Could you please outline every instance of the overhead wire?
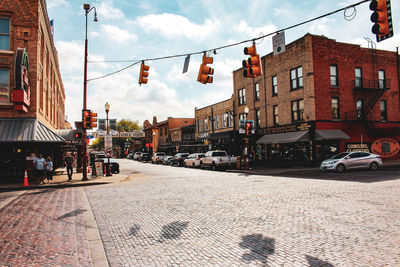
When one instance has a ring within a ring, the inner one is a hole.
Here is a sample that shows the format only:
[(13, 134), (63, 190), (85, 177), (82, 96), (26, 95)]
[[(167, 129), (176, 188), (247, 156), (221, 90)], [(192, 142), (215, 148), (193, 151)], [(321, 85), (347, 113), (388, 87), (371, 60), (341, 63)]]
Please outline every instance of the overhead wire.
[[(370, 0), (363, 0), (353, 4), (333, 11), (305, 21), (275, 31), (255, 38), (249, 39), (234, 43), (206, 50), (195, 52), (180, 54), (144, 59), (135, 61), (134, 63), (127, 66), (114, 72), (98, 77), (86, 80), (89, 81), (87, 82), (100, 79), (116, 74), (133, 66), (143, 61), (153, 61), (169, 59), (188, 56), (204, 54), (202, 53), (206, 52), (210, 52), (227, 48), (240, 45), (249, 42), (254, 41), (291, 29), (320, 19), (325, 17), (330, 16), (339, 12), (344, 11), (346, 12), (348, 9), (352, 8), (356, 11), (355, 7), (364, 3), (372, 1)], [(116, 61), (90, 61), (91, 63), (98, 62), (131, 62), (134, 60), (123, 60), (119, 61), (115, 60)]]

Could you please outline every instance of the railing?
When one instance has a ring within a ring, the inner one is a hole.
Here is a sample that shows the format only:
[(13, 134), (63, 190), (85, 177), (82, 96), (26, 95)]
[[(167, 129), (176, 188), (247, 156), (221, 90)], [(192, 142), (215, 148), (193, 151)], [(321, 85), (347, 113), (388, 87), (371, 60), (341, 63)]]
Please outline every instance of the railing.
[(362, 79), (361, 78), (353, 80), (353, 88), (356, 90), (386, 90), (390, 89), (391, 81), (392, 80), (384, 79), (374, 80)]

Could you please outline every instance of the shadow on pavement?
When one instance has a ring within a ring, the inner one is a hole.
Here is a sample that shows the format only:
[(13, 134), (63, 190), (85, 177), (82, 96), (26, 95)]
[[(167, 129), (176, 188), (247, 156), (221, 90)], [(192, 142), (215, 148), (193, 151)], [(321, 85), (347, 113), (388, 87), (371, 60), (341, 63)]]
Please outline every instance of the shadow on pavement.
[(242, 236), (242, 242), (239, 243), (240, 247), (246, 249), (250, 249), (250, 252), (246, 253), (242, 256), (242, 261), (250, 263), (252, 261), (259, 261), (266, 264), (268, 256), (274, 254), (274, 246), (275, 240), (274, 238), (264, 237), (260, 234), (252, 234), (250, 235)]
[(333, 267), (335, 266), (329, 263), (330, 262), (323, 261), (317, 258), (307, 255), (306, 254), (306, 258), (310, 267)]
[(68, 183), (58, 184), (38, 185), (34, 185), (26, 187), (24, 187), (21, 185), (15, 185), (7, 187), (0, 188), (0, 193), (4, 192), (8, 192), (24, 190), (32, 190), (41, 189), (43, 190), (39, 192), (29, 193), (27, 194), (39, 194), (51, 191), (55, 189), (58, 189), (70, 187), (81, 187), (92, 186), (97, 185), (110, 184), (110, 182), (87, 182), (81, 183), (77, 182), (79, 183)]
[(162, 227), (162, 231), (160, 239), (159, 238), (158, 242), (163, 242), (167, 239), (176, 239), (180, 238), (181, 235), (183, 230), (186, 229), (189, 223), (187, 222), (181, 222), (177, 221), (172, 223), (171, 223)]
[(73, 217), (80, 214), (85, 212), (86, 211), (88, 210), (84, 209), (78, 208), (80, 209), (77, 209), (73, 211), (70, 212), (58, 217), (57, 220), (61, 220), (65, 218), (72, 217)]

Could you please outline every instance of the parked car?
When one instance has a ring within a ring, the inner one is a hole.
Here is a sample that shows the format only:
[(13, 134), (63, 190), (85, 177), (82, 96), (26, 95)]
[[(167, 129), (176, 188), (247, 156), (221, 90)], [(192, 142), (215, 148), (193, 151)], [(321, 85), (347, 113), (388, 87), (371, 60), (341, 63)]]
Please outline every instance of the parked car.
[(192, 153), (194, 154), (190, 154), (184, 161), (184, 166), (187, 167), (199, 167), (200, 165), (200, 160), (205, 157), (205, 153)]
[[(108, 163), (108, 157), (104, 154), (106, 153), (98, 153), (96, 156), (95, 161), (100, 162), (98, 161), (103, 162), (103, 173)], [(111, 158), (110, 159), (110, 169), (111, 173), (112, 173), (116, 174), (120, 172), (119, 165), (119, 164), (115, 159)]]
[(214, 150), (212, 151), (208, 151), (205, 155), (205, 157), (200, 160), (200, 167), (209, 167), (214, 170), (221, 169), (225, 169), (236, 166), (237, 157), (231, 156), (228, 155), (226, 151), (220, 150)]
[(127, 155), (127, 159), (133, 159), (134, 153), (130, 153)]
[(173, 166), (184, 166), (183, 163), (184, 165), (184, 160), (188, 157), (189, 153), (177, 153), (171, 160), (171, 161), (170, 165)]
[(361, 151), (355, 151), (353, 152), (344, 152), (336, 155), (331, 158), (325, 160), (321, 162), (320, 169), (323, 171), (327, 171), (331, 170), (336, 171), (340, 173), (350, 169), (363, 168), (374, 170), (376, 170), (384, 165), (379, 155)]
[(134, 161), (135, 160), (139, 160), (140, 156), (141, 156), (142, 152), (135, 152), (133, 156)]
[(145, 162), (152, 160), (150, 158), (150, 154), (148, 153), (142, 153), (140, 157), (140, 161)]
[(165, 165), (170, 165), (171, 163), (171, 159), (174, 157), (172, 156), (165, 156), (162, 161), (162, 164)]
[(152, 164), (157, 163), (155, 164), (159, 163), (162, 163), (163, 159), (166, 155), (165, 152), (155, 152), (151, 159)]

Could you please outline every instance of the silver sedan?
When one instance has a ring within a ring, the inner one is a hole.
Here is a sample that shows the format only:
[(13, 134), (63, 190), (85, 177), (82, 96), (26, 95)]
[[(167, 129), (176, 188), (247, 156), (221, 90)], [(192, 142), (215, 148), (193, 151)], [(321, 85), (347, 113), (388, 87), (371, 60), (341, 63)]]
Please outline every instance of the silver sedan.
[(350, 169), (364, 168), (368, 169), (375, 170), (383, 166), (382, 160), (379, 155), (361, 151), (356, 151), (352, 152), (344, 152), (336, 155), (331, 158), (325, 160), (321, 163), (320, 168), (322, 171), (326, 171), (331, 170), (339, 172), (343, 172)]

